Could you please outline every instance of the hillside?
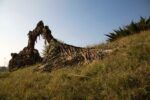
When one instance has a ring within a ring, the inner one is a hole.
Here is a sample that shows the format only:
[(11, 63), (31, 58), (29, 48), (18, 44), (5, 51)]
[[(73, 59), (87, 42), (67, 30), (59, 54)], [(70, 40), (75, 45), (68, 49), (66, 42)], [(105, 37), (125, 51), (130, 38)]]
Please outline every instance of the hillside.
[(143, 31), (143, 32), (126, 37), (123, 37), (115, 41), (104, 44), (97, 45), (96, 48), (101, 49), (115, 49), (115, 51), (107, 57), (102, 60), (96, 60), (90, 63), (91, 64), (86, 64), (82, 66), (71, 67), (67, 66), (65, 68), (55, 69), (50, 73), (35, 71), (32, 70), (38, 65), (31, 66), (33, 67), (23, 68), (13, 72), (0, 73), (0, 100), (17, 100), (21, 99), (36, 100), (36, 99), (41, 100), (45, 99), (60, 100), (118, 100), (146, 100), (150, 99), (150, 41), (150, 31)]

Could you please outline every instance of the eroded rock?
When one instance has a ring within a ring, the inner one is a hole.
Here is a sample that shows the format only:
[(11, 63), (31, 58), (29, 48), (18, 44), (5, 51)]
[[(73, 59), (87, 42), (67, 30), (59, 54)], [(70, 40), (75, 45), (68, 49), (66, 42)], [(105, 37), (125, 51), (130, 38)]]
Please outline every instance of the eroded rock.
[[(28, 45), (21, 51), (17, 54), (18, 53), (13, 53), (11, 54), (12, 58), (9, 63), (9, 70), (11, 71), (15, 70), (19, 68), (23, 68), (23, 67), (28, 65), (32, 65), (36, 63), (41, 62), (41, 66), (37, 67), (37, 69), (35, 70), (50, 71), (54, 68), (62, 66), (62, 67), (66, 66), (70, 66), (80, 64), (86, 63), (90, 62), (94, 60), (99, 60), (104, 58), (105, 55), (106, 57), (107, 52), (104, 51), (99, 49), (91, 48), (83, 48), (70, 45), (63, 43), (59, 41), (52, 36), (51, 31), (48, 26), (44, 26), (44, 24), (41, 20), (37, 25), (33, 31), (29, 31), (28, 36)], [(44, 38), (47, 43), (48, 41), (49, 47), (49, 48), (47, 53), (43, 59), (40, 56), (38, 50), (37, 51), (34, 47), (38, 36), (39, 37), (40, 35)]]
[(35, 64), (42, 61), (42, 59), (39, 54), (38, 50), (34, 49), (33, 52), (31, 52), (26, 48), (25, 48), (21, 51), (19, 51), (21, 52), (17, 54), (15, 53), (10, 54), (12, 55), (12, 58), (9, 62), (9, 71), (13, 71), (19, 68), (22, 68), (26, 66)]

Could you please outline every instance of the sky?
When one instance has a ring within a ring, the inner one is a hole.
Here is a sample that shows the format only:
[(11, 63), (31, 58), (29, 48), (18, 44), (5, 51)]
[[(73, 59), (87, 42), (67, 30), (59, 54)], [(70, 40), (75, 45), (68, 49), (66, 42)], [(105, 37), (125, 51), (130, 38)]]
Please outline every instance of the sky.
[[(86, 46), (97, 44), (105, 42), (107, 38), (105, 35), (112, 31), (120, 26), (124, 26), (128, 24), (132, 21), (136, 21), (142, 16), (146, 18), (150, 16), (150, 0), (0, 0), (0, 66), (6, 66), (11, 58), (10, 53), (15, 52), (17, 53), (23, 49), (27, 44), (28, 39), (27, 34), (29, 30), (33, 30), (38, 22), (38, 21), (43, 20), (44, 24), (49, 26), (52, 32), (52, 35), (59, 40), (63, 41), (63, 42), (77, 46), (85, 47)], [(42, 38), (36, 45), (36, 47), (41, 53), (44, 45)]]

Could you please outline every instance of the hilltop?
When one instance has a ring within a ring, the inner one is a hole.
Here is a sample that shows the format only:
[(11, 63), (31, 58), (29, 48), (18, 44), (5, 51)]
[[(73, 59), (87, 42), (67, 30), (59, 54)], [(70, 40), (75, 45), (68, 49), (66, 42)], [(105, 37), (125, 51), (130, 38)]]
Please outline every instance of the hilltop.
[(85, 64), (81, 65), (77, 65), (74, 67), (66, 66), (61, 68), (52, 70), (51, 73), (35, 71), (32, 69), (34, 69), (41, 64), (37, 64), (26, 68), (22, 68), (18, 70), (13, 72), (1, 73), (0, 76), (0, 98), (3, 100), (7, 99), (9, 100), (16, 99), (14, 100), (21, 99), (37, 99), (41, 100), (45, 99), (60, 100), (114, 100), (146, 100), (150, 99), (150, 41), (150, 32), (149, 30), (143, 31), (139, 33), (117, 39), (116, 41), (105, 43), (107, 44), (101, 44), (94, 47), (100, 49), (114, 49), (115, 51), (108, 56), (101, 60), (95, 60), (90, 63)]

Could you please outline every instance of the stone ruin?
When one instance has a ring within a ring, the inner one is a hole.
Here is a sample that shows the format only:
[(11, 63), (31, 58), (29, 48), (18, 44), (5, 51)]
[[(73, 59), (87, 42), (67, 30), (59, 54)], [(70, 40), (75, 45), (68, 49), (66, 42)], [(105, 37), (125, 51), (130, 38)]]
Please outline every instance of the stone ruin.
[[(29, 31), (28, 36), (28, 45), (21, 51), (17, 54), (18, 53), (11, 53), (12, 58), (9, 62), (9, 71), (13, 71), (20, 68), (38, 63), (41, 63), (41, 66), (37, 66), (36, 70), (47, 71), (51, 71), (53, 68), (67, 66), (71, 66), (79, 64), (87, 63), (92, 61), (95, 60), (103, 59), (104, 57), (107, 53), (104, 51), (98, 49), (92, 48), (85, 48), (77, 47), (63, 43), (59, 41), (52, 36), (51, 31), (48, 26), (44, 26), (44, 24), (41, 20), (37, 25), (33, 31)], [(39, 37), (41, 35), (46, 42), (48, 42), (49, 47), (48, 48), (47, 54), (44, 58), (40, 57), (39, 51), (34, 48), (37, 37)]]

